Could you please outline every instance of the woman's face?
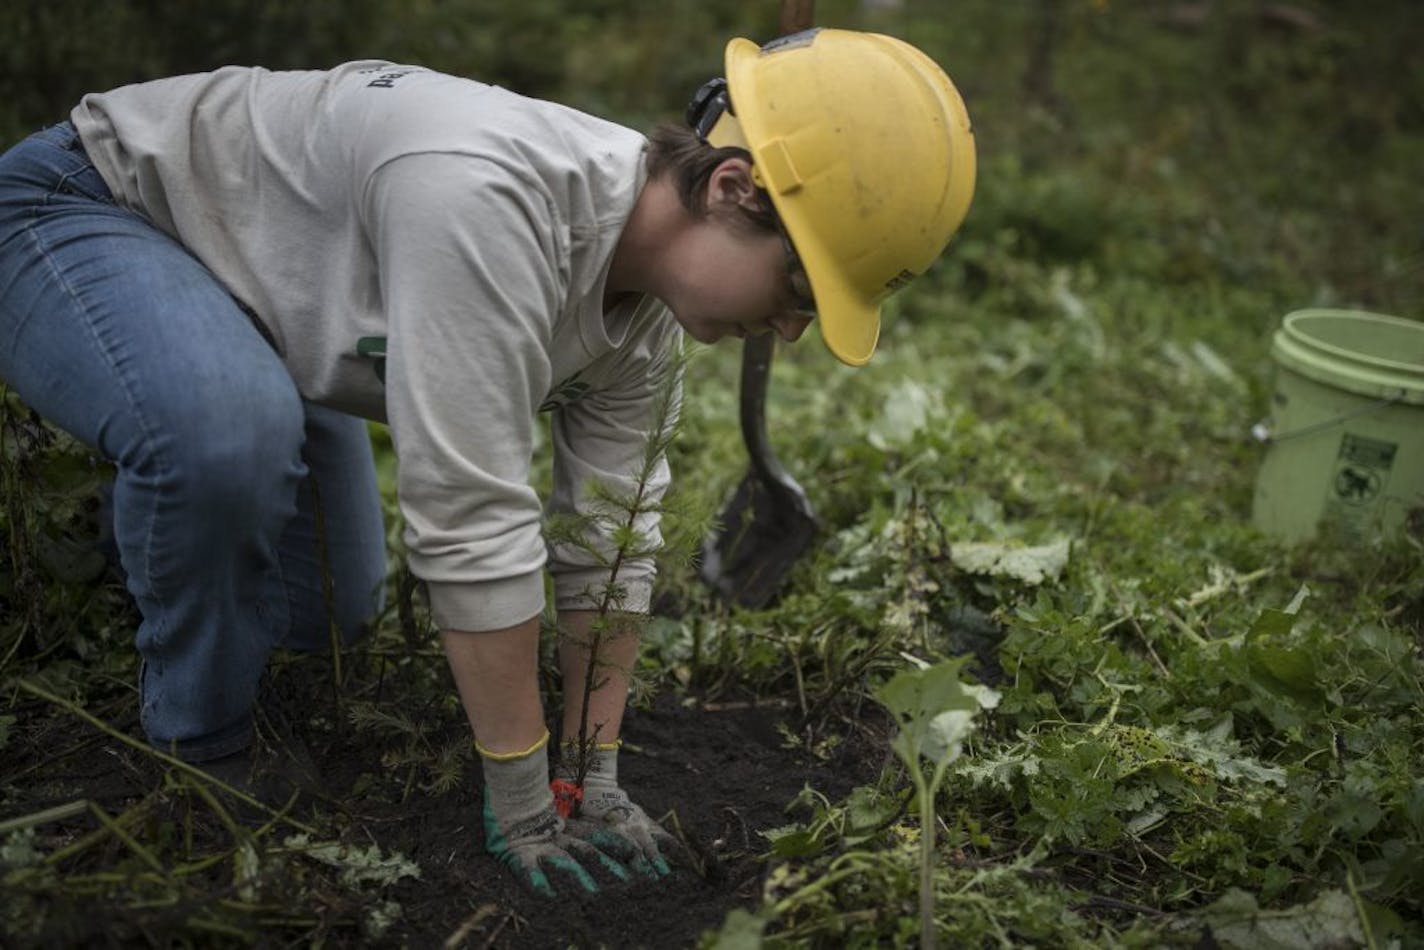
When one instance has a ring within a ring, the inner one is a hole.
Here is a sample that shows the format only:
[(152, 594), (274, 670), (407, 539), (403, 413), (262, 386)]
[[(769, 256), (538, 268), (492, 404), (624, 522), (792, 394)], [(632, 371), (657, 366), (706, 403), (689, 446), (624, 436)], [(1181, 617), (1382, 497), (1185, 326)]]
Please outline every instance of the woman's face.
[(683, 241), (669, 251), (674, 278), (663, 299), (688, 334), (701, 343), (712, 343), (727, 336), (744, 337), (773, 331), (789, 342), (800, 338), (812, 318), (797, 311), (797, 296), (792, 287), (786, 248), (778, 234), (756, 230), (739, 217), (738, 204), (755, 209), (756, 193), (747, 163), (732, 159), (712, 173), (708, 190), (708, 212)]
[(775, 234), (748, 234), (726, 222), (708, 221), (690, 249), (691, 260), (679, 285), (678, 300), (666, 301), (687, 333), (701, 343), (712, 343), (727, 336), (744, 337), (773, 331), (789, 342), (800, 338), (812, 318), (797, 312), (783, 245)]

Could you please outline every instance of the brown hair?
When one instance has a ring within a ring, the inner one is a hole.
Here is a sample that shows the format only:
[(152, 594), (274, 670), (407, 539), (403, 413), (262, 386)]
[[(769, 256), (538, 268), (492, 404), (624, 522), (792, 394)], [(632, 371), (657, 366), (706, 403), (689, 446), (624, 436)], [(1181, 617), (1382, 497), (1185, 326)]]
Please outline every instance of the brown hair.
[[(682, 205), (691, 214), (699, 218), (705, 215), (704, 204), (711, 173), (724, 161), (730, 158), (742, 158), (750, 163), (751, 155), (740, 147), (714, 147), (704, 142), (687, 126), (669, 122), (660, 124), (650, 133), (647, 151), (647, 167), (650, 177), (668, 176), (672, 179)], [(737, 219), (751, 226), (754, 231), (776, 232), (776, 224), (768, 198), (757, 210), (743, 208)]]

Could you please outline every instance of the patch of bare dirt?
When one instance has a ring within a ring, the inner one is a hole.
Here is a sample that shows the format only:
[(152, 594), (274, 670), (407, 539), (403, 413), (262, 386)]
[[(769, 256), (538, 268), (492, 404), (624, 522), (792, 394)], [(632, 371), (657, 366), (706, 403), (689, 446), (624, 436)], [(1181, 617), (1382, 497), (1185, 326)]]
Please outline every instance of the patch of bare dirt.
[[(284, 945), (318, 940), (327, 946), (498, 947), (687, 947), (721, 924), (731, 909), (759, 904), (768, 843), (762, 832), (792, 821), (786, 807), (807, 784), (834, 799), (876, 776), (887, 760), (884, 738), (844, 721), (826, 726), (808, 742), (788, 742), (801, 729), (796, 711), (776, 701), (705, 701), (668, 692), (646, 709), (629, 710), (619, 771), (624, 785), (649, 814), (677, 826), (696, 851), (704, 872), (685, 866), (657, 884), (620, 885), (595, 897), (544, 900), (527, 894), (484, 849), (477, 763), (470, 758), (456, 790), (437, 795), (382, 768), (383, 743), (349, 725), (324, 731), (320, 714), (308, 729), (308, 743), (335, 794), (315, 819), (343, 841), (398, 852), (419, 864), (420, 878), (405, 878), (381, 891), (378, 899), (400, 903), (399, 919), (376, 940), (362, 926), (361, 893), (303, 883), (290, 891), (295, 906), (281, 908), (281, 882), (267, 888), (276, 894), (275, 917), (319, 921), (307, 930), (253, 925), (245, 938), (222, 942)], [(169, 790), (161, 763), (49, 704), (26, 701), (10, 711), (18, 717), (0, 774), (0, 821), (84, 798), (101, 804), (109, 815), (119, 815), (146, 798), (149, 811), (129, 831), (142, 842), (148, 834), (171, 844), (177, 828), (214, 853), (232, 845), (230, 836), (191, 795)], [(144, 945), (204, 942), (205, 935), (189, 930), (191, 906), (158, 911), (120, 899), (87, 900), (59, 889), (52, 902), (42, 898), (44, 945)], [(92, 814), (77, 814), (39, 827), (35, 843), (46, 854), (82, 839), (100, 827)], [(138, 735), (133, 693), (120, 690), (90, 710), (128, 735)], [(65, 865), (90, 875), (133, 860), (122, 844), (112, 840)], [(224, 863), (210, 871), (211, 892), (204, 894), (197, 878), (187, 880), (198, 901), (232, 898), (231, 874)], [(467, 741), (463, 722), (451, 717), (431, 743)], [(805, 750), (830, 736), (841, 739), (818, 757)]]
[(758, 905), (765, 865), (760, 857), (769, 847), (761, 832), (790, 822), (787, 806), (807, 784), (834, 798), (874, 776), (884, 761), (883, 752), (851, 737), (827, 762), (788, 746), (779, 724), (795, 730), (792, 711), (771, 703), (684, 704), (667, 695), (650, 710), (631, 712), (624, 726), (625, 748), (619, 759), (623, 785), (654, 817), (674, 813), (678, 824), (706, 863), (706, 877), (684, 867), (657, 885), (627, 885), (596, 898), (554, 902), (528, 897), (483, 850), (476, 795), (459, 795), (420, 815), (413, 814), (387, 840), (418, 860), (427, 872), (424, 883), (407, 888), (405, 937), (414, 945), (441, 943), (482, 908), (489, 914), (469, 935), (468, 945), (510, 947), (692, 947), (701, 933), (719, 927), (731, 909)]

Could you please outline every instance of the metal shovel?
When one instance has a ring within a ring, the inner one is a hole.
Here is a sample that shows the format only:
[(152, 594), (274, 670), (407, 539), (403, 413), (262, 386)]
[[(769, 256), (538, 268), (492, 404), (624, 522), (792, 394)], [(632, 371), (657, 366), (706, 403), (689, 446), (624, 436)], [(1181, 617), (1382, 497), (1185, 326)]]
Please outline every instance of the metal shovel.
[(726, 601), (751, 609), (766, 606), (779, 592), (792, 566), (814, 539), (819, 526), (804, 490), (776, 459), (768, 443), (764, 416), (768, 380), (776, 336), (769, 333), (746, 338), (743, 345), (740, 412), (741, 429), (752, 465), (720, 515), (720, 530), (704, 540), (700, 575)]

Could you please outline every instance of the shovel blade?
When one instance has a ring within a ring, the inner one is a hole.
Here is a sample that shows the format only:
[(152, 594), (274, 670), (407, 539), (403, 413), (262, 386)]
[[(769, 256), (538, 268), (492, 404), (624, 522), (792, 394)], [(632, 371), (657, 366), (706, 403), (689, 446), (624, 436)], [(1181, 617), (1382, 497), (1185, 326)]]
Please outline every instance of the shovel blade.
[(772, 602), (782, 587), (793, 565), (812, 543), (818, 531), (818, 525), (807, 499), (798, 486), (782, 484), (762, 477), (754, 470), (744, 477), (721, 514), (721, 530), (706, 539), (703, 546), (700, 575), (725, 601), (747, 608), (758, 609)]

